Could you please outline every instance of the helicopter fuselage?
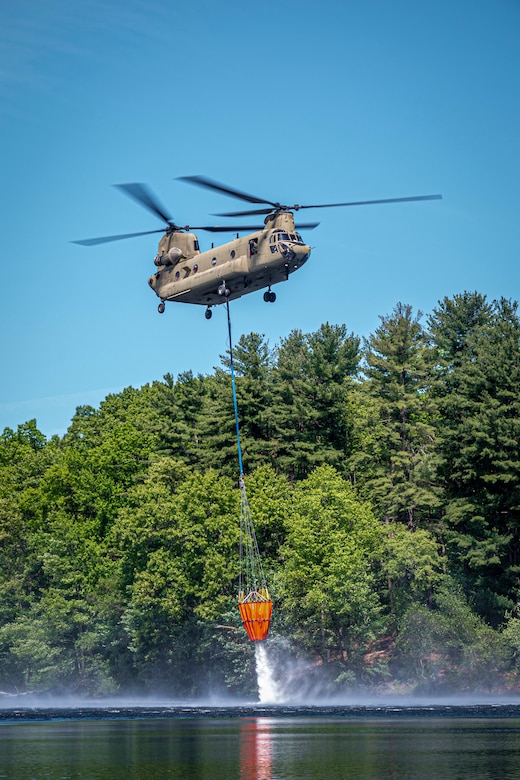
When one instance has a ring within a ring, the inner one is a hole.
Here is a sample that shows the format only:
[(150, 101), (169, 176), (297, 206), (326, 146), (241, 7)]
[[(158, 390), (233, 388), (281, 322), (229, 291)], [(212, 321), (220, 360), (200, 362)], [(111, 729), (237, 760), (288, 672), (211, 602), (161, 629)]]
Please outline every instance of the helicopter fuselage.
[(281, 211), (269, 214), (265, 220), (265, 228), (201, 253), (197, 237), (194, 233), (175, 230), (167, 233), (159, 244), (158, 253), (154, 261), (158, 269), (148, 280), (150, 286), (161, 300), (204, 305), (209, 307), (270, 286), (288, 279), (289, 275), (303, 266), (310, 256), (311, 248), (304, 243), (294, 224), (293, 213)]
[[(244, 210), (217, 214), (224, 217), (265, 216), (263, 229), (257, 225), (178, 226), (146, 185), (137, 182), (115, 185), (123, 192), (164, 222), (167, 228), (78, 240), (72, 243), (89, 246), (156, 233), (163, 233), (154, 262), (158, 270), (147, 281), (160, 300), (158, 311), (163, 314), (166, 301), (194, 304), (206, 306), (205, 317), (211, 319), (211, 307), (264, 288), (264, 301), (273, 304), (277, 297), (270, 287), (289, 278), (290, 274), (302, 267), (310, 257), (311, 249), (302, 239), (295, 225), (293, 212), (308, 209), (370, 205), (441, 199), (441, 195), (424, 195), (310, 205), (295, 204), (291, 206), (246, 193), (198, 175), (179, 178), (189, 183), (236, 198), (254, 206)], [(238, 231), (237, 238), (227, 243), (201, 253), (197, 236), (192, 230), (200, 230), (216, 233)], [(302, 228), (313, 229), (320, 223), (301, 223)], [(252, 231), (240, 238), (238, 234)]]

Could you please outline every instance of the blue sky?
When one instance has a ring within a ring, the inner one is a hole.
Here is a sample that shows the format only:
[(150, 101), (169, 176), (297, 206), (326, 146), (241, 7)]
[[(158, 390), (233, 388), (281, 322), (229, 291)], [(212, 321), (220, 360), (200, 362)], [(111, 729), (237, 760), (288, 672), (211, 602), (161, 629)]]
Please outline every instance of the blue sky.
[[(34, 418), (44, 435), (64, 434), (77, 405), (98, 405), (107, 394), (185, 371), (210, 373), (228, 346), (224, 307), (206, 322), (203, 307), (169, 304), (164, 315), (157, 314), (157, 299), (147, 284), (157, 246), (155, 235), (87, 248), (69, 243), (75, 239), (161, 228), (160, 222), (110, 185), (134, 181), (147, 183), (179, 224), (210, 224), (210, 214), (240, 207), (238, 201), (176, 181), (179, 176), (201, 174), (273, 201), (311, 203), (372, 199), (441, 192), (443, 201), (307, 211), (305, 220), (320, 220), (320, 227), (304, 235), (314, 249), (309, 263), (277, 288), (277, 304), (265, 305), (260, 292), (232, 303), (234, 338), (252, 331), (264, 333), (273, 347), (294, 328), (312, 332), (327, 320), (367, 337), (400, 300), (427, 314), (445, 296), (476, 289), (490, 297), (519, 297), (520, 65), (520, 4), (515, 0), (381, 0), (308, 2), (177, 0), (19, 0), (0, 4), (1, 337), (0, 431)], [(212, 236), (199, 233), (201, 248), (210, 248)]]

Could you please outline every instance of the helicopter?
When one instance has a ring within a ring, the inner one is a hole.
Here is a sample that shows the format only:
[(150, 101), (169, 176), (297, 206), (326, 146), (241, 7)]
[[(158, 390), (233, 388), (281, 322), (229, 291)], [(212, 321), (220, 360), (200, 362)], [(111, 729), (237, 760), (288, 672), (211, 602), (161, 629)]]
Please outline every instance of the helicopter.
[[(154, 261), (157, 270), (147, 281), (160, 300), (157, 311), (164, 313), (166, 301), (204, 305), (206, 320), (212, 317), (212, 307), (264, 288), (264, 302), (274, 303), (277, 297), (271, 286), (286, 280), (306, 263), (311, 253), (311, 247), (302, 240), (300, 230), (317, 228), (318, 222), (295, 224), (294, 213), (301, 210), (441, 199), (441, 195), (423, 195), (364, 201), (308, 205), (286, 205), (242, 192), (200, 175), (179, 177), (181, 181), (218, 192), (252, 204), (257, 204), (260, 208), (216, 214), (220, 217), (264, 216), (263, 225), (250, 225), (180, 226), (175, 223), (148, 187), (140, 183), (119, 184), (115, 186), (163, 221), (167, 226), (156, 230), (75, 241), (71, 243), (88, 246), (155, 233), (163, 233)], [(201, 252), (197, 235), (192, 231), (204, 231), (216, 233), (237, 232), (236, 238), (217, 247)], [(239, 232), (247, 232), (246, 236), (239, 236)]]

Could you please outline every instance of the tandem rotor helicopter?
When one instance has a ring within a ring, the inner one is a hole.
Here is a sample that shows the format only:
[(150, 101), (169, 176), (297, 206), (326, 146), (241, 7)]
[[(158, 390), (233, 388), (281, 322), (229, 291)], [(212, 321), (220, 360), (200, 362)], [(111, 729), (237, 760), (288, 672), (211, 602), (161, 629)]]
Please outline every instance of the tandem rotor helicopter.
[[(163, 314), (166, 301), (195, 304), (206, 306), (205, 317), (210, 320), (213, 306), (265, 288), (264, 302), (274, 303), (277, 295), (270, 289), (273, 285), (288, 279), (290, 274), (302, 267), (309, 258), (312, 249), (302, 240), (299, 230), (317, 228), (318, 222), (295, 225), (294, 212), (301, 210), (441, 199), (442, 195), (437, 194), (352, 202), (290, 206), (244, 193), (203, 176), (186, 176), (179, 179), (188, 183), (219, 192), (252, 204), (259, 204), (260, 208), (217, 214), (222, 217), (265, 216), (263, 225), (178, 226), (171, 218), (156, 198), (145, 185), (138, 183), (114, 185), (162, 220), (167, 226), (156, 230), (75, 241), (71, 243), (88, 246), (155, 233), (163, 233), (154, 262), (157, 270), (147, 281), (160, 300), (158, 311)], [(202, 252), (194, 230), (217, 233), (236, 232), (238, 236), (229, 242)], [(239, 238), (238, 233), (247, 231), (248, 235)]]

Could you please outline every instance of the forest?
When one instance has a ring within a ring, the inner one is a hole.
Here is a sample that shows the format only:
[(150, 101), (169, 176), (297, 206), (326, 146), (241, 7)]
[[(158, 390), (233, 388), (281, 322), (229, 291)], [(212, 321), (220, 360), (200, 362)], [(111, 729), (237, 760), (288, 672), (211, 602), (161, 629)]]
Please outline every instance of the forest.
[[(259, 332), (241, 335), (233, 351), (247, 494), (273, 602), (273, 622), (267, 644), (279, 658), (285, 690), (336, 696), (351, 690), (401, 693), (520, 692), (520, 320), (515, 301), (466, 292), (444, 299), (426, 316), (399, 302), (368, 338), (359, 338), (344, 325), (324, 324), (311, 334), (295, 329), (273, 346)], [(95, 696), (158, 692), (179, 697), (256, 695), (254, 647), (241, 627), (237, 606), (239, 507), (237, 452), (228, 353), (208, 376), (187, 372), (107, 396), (98, 407), (78, 406), (65, 435), (46, 438), (32, 419), (0, 435), (0, 691), (4, 693), (47, 692)]]

